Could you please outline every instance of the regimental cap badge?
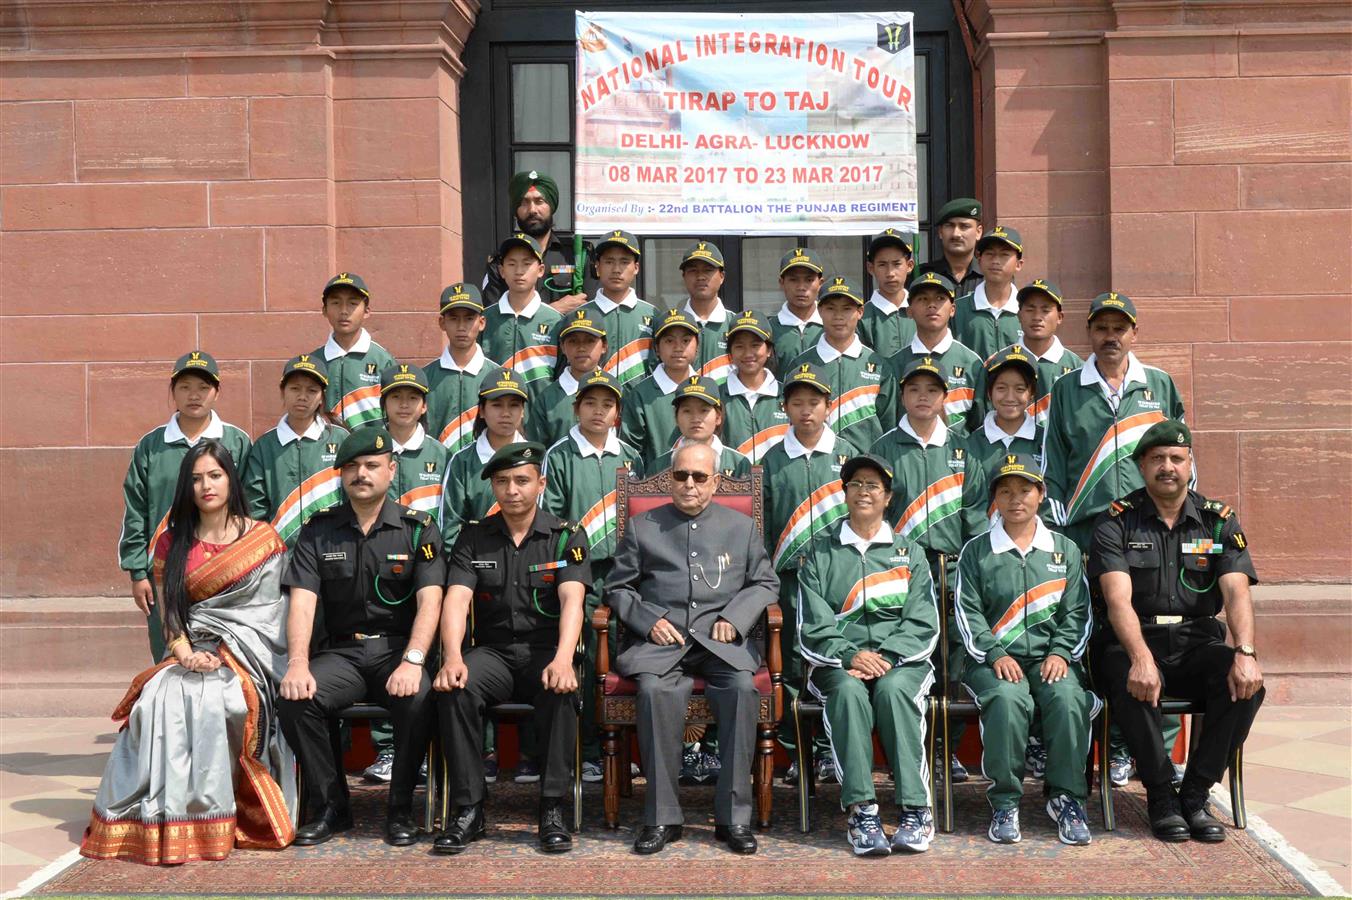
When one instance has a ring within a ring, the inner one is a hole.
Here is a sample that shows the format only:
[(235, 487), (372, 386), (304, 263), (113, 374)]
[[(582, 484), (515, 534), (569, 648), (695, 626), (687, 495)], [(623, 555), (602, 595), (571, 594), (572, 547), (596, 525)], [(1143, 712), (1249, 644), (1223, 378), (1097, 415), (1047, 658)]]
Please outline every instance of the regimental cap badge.
[(522, 457), (525, 459), (532, 459), (534, 455), (534, 450), (530, 447), (525, 447), (521, 452)]
[(537, 170), (532, 170), (528, 172), (528, 178), (532, 180), (536, 180), (539, 178), (539, 174)]
[(375, 449), (380, 450), (384, 449), (384, 438), (380, 435), (376, 435), (374, 439), (374, 445)]
[(1006, 456), (1006, 465), (1013, 465), (1017, 463), (1017, 457), (1011, 454)]

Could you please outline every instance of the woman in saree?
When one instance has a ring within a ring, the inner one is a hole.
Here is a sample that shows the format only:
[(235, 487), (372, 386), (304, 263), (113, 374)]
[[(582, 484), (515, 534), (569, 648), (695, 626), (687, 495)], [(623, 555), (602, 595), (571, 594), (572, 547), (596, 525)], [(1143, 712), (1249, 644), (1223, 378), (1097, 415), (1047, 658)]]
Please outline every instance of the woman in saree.
[(175, 865), (190, 861), (224, 859), (234, 847), (280, 850), (293, 840), (296, 805), (294, 758), (283, 738), (275, 714), (276, 691), (286, 667), (286, 598), (280, 586), (286, 547), (269, 523), (249, 520), (240, 479), (230, 453), (219, 441), (205, 440), (190, 449), (181, 466), (167, 528), (153, 551), (153, 574), (162, 610), (167, 649), (164, 661), (137, 676), (112, 717), (125, 722), (109, 758), (80, 851), (84, 856), (102, 859), (120, 858), (151, 865)]

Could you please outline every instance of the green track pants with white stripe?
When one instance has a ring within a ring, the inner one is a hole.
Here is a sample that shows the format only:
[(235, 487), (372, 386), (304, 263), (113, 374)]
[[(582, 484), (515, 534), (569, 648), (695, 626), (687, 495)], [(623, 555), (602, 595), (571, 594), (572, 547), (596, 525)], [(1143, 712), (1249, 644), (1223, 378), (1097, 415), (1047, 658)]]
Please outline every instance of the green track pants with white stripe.
[(928, 692), (935, 676), (929, 660), (895, 666), (879, 679), (866, 681), (847, 674), (842, 668), (813, 667), (810, 678), (810, 689), (823, 704), (825, 724), (841, 784), (841, 807), (876, 801), (872, 772), (874, 756), (872, 734), (876, 726), (885, 754), (894, 771), (897, 804), (919, 807), (930, 805), (929, 771), (925, 753), (926, 708)]
[(1018, 683), (998, 679), (991, 665), (969, 661), (962, 680), (980, 707), (983, 773), (993, 782), (986, 794), (993, 810), (1016, 808), (1022, 796), (1025, 767), (1025, 749), (1035, 709), (1041, 712), (1042, 741), (1047, 751), (1046, 782), (1053, 797), (1064, 794), (1082, 803), (1087, 801), (1086, 766), (1092, 717), (1100, 704), (1088, 688), (1085, 674), (1078, 663), (1068, 662), (1067, 676), (1055, 683), (1044, 682), (1040, 676), (1041, 660), (1019, 661), (1025, 677)]

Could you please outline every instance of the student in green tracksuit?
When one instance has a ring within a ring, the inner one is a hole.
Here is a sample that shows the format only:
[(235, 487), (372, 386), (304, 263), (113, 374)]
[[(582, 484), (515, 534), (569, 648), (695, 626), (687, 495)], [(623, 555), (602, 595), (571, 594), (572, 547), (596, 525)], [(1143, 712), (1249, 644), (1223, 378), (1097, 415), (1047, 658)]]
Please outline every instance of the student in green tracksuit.
[[(985, 405), (988, 409), (983, 419), (965, 438), (970, 463), (983, 472), (989, 472), (996, 461), (1011, 453), (1029, 455), (1040, 463), (1043, 439), (1042, 431), (1029, 411), (1036, 384), (1037, 373), (1031, 356), (1024, 347), (1016, 344), (1000, 350), (988, 359), (984, 368), (987, 396)], [(987, 510), (993, 514), (993, 506)]]
[(608, 353), (607, 333), (597, 322), (589, 317), (589, 312), (584, 306), (563, 319), (563, 327), (558, 331), (560, 348), (566, 359), (566, 366), (557, 379), (536, 394), (525, 431), (530, 438), (548, 447), (566, 435), (575, 422), (575, 397), (580, 381), (588, 377), (601, 365)]
[(977, 240), (976, 251), (984, 277), (971, 294), (957, 299), (952, 328), (958, 340), (984, 360), (998, 349), (1022, 341), (1018, 315), (1019, 305), (1013, 280), (1023, 265), (1023, 245), (1021, 235), (1015, 230), (998, 224), (994, 230)]
[[(987, 530), (987, 497), (982, 470), (967, 462), (966, 435), (958, 425), (950, 429), (943, 420), (946, 385), (950, 383), (942, 365), (928, 356), (913, 359), (901, 377), (903, 414), (898, 426), (881, 437), (869, 451), (889, 462), (894, 472), (892, 500), (888, 515), (899, 534), (924, 548), (943, 610), (949, 608), (956, 571), (957, 556), (966, 540)], [(957, 640), (951, 633), (948, 637), (949, 663), (946, 675), (951, 682), (957, 680), (961, 669), (952, 655)], [(954, 754), (950, 765), (955, 784), (967, 780), (967, 771)], [(962, 732), (961, 722), (949, 732), (955, 748)]]
[[(1081, 367), (1084, 360), (1063, 346), (1056, 333), (1063, 321), (1062, 300), (1059, 287), (1039, 277), (1020, 289), (1017, 294), (1019, 323), (1022, 336), (1017, 343), (1033, 358), (1037, 376), (1034, 398), (1028, 409), (1039, 427), (1045, 425), (1052, 386), (1058, 378)], [(974, 431), (988, 412), (986, 378), (987, 372), (984, 367), (978, 371), (974, 391), (974, 404), (968, 415), (968, 431)]]
[(135, 445), (123, 486), (125, 510), (118, 548), (120, 568), (130, 576), (133, 601), (146, 617), (152, 660), (158, 663), (165, 654), (165, 642), (158, 604), (150, 578), (153, 548), (164, 531), (180, 473), (181, 464), (189, 449), (205, 437), (222, 441), (238, 468), (245, 466), (252, 442), (245, 431), (222, 421), (214, 410), (220, 383), (219, 367), (212, 356), (196, 349), (178, 358), (171, 371), (170, 392), (176, 411), (169, 421), (145, 434)]
[(387, 350), (373, 340), (363, 325), (370, 313), (370, 293), (360, 275), (342, 272), (327, 281), (322, 294), (322, 312), (331, 327), (331, 334), (323, 346), (311, 352), (311, 356), (322, 357), (327, 365), (329, 383), (326, 389), (326, 406), (331, 420), (349, 430), (380, 420), (380, 373), (395, 361)]
[(679, 385), (672, 399), (679, 434), (671, 450), (654, 460), (647, 469), (655, 474), (671, 467), (676, 451), (690, 443), (702, 443), (710, 445), (718, 456), (718, 470), (726, 477), (744, 478), (750, 474), (751, 464), (744, 455), (722, 443), (720, 437), (724, 420), (720, 387), (713, 379), (702, 376), (692, 376)]
[(511, 370), (503, 369), (494, 380), (486, 380), (481, 384), (479, 396), (479, 411), (474, 428), (475, 441), (450, 458), (446, 466), (439, 525), (445, 542), (453, 545), (465, 523), (479, 521), (498, 510), (489, 482), (481, 477), (483, 467), (496, 451), (510, 443), (526, 441), (522, 431), (528, 407), (528, 392), (523, 382)]
[(639, 274), (641, 258), (641, 244), (632, 233), (615, 229), (596, 244), (594, 250), (600, 287), (594, 297), (579, 310), (606, 333), (608, 341), (607, 357), (601, 366), (624, 387), (640, 381), (650, 373), (653, 364), (652, 339), (658, 312), (653, 305), (638, 298), (633, 287)]
[(511, 370), (533, 396), (550, 382), (554, 375), (557, 359), (556, 331), (561, 315), (543, 302), (535, 288), (544, 271), (543, 252), (534, 238), (522, 232), (516, 232), (503, 240), (499, 247), (500, 270), (508, 289), (497, 302), (484, 310), (486, 323), (480, 341), (486, 355), (504, 368)]
[(723, 255), (716, 245), (708, 241), (700, 241), (687, 249), (680, 264), (682, 279), (689, 297), (682, 310), (699, 328), (698, 355), (692, 363), (698, 374), (711, 378), (720, 384), (725, 381), (730, 369), (726, 337), (732, 318), (718, 295), (726, 275)]
[[(542, 509), (566, 521), (576, 523), (586, 535), (594, 581), (586, 596), (586, 621), (597, 608), (616, 547), (616, 471), (623, 466), (632, 476), (641, 477), (643, 461), (637, 449), (619, 439), (617, 431), (622, 392), (619, 380), (599, 367), (582, 379), (574, 396), (575, 423), (565, 435), (546, 450), (542, 472), (547, 484), (541, 500)], [(603, 779), (599, 740), (595, 722), (595, 656), (597, 643), (592, 628), (582, 629), (587, 651), (581, 694), (583, 702), (582, 722), (583, 780), (592, 784)]]
[(1093, 352), (1082, 368), (1058, 379), (1053, 386), (1046, 425), (1043, 454), (1048, 500), (1056, 524), (1085, 552), (1089, 544), (1095, 519), (1115, 500), (1143, 486), (1138, 468), (1131, 459), (1138, 440), (1151, 426), (1166, 419), (1183, 420), (1183, 400), (1168, 373), (1141, 363), (1131, 351), (1138, 333), (1136, 308), (1125, 294), (1107, 292), (1093, 299), (1089, 313), (1089, 338)]
[(261, 436), (252, 446), (241, 479), (251, 519), (270, 522), (288, 547), (292, 547), (302, 525), (315, 511), (335, 505), (342, 500), (341, 478), (334, 466), (338, 447), (347, 435), (347, 431), (323, 418), (324, 393), (327, 386), (327, 369), (321, 356), (303, 353), (284, 364), (280, 388), (285, 413), (276, 427)]
[(1085, 769), (1091, 722), (1102, 705), (1090, 690), (1081, 662), (1093, 628), (1088, 588), (1080, 550), (1067, 537), (1051, 532), (1037, 515), (1045, 493), (1040, 467), (1030, 455), (1010, 453), (999, 460), (988, 476), (1001, 521), (987, 534), (968, 541), (960, 556), (954, 620), (968, 657), (962, 682), (979, 707), (983, 746), (982, 771), (993, 782), (986, 794), (994, 812), (987, 836), (998, 844), (1020, 841), (1019, 810), (1025, 766), (1025, 750), (1035, 713), (1040, 713), (1043, 745), (1046, 749), (1047, 812), (1058, 825), (1059, 839), (1065, 844), (1086, 845), (1091, 839), (1084, 807), (1088, 793)]
[[(836, 435), (826, 423), (832, 390), (824, 372), (804, 363), (787, 375), (783, 403), (791, 431), (763, 457), (763, 502), (766, 548), (780, 581), (779, 601), (784, 617), (781, 639), (784, 671), (784, 688), (790, 701), (801, 689), (805, 670), (796, 649), (797, 572), (809, 544), (846, 514), (844, 491), (839, 477), (842, 464), (860, 451), (846, 439)], [(818, 781), (832, 781), (836, 775), (824, 735), (819, 735), (813, 750)], [(787, 716), (780, 722), (779, 741), (789, 751), (796, 747), (793, 723)], [(801, 776), (794, 763), (785, 779), (790, 784)]]
[(770, 326), (753, 312), (743, 312), (737, 317), (727, 335), (730, 357), (734, 365), (722, 390), (724, 418), (723, 439), (755, 465), (759, 464), (769, 450), (783, 439), (789, 427), (787, 417), (779, 400), (780, 384), (772, 370), (776, 351)]
[[(847, 839), (856, 855), (885, 855), (894, 850), (927, 851), (934, 832), (925, 744), (927, 696), (936, 676), (930, 659), (939, 639), (939, 612), (923, 549), (892, 529), (886, 517), (893, 474), (887, 461), (870, 455), (851, 457), (841, 470), (849, 516), (811, 543), (799, 575), (798, 646), (809, 667), (808, 689), (823, 703), (825, 724), (841, 786), (841, 804), (848, 812)], [(872, 774), (874, 755), (872, 737), (875, 726), (893, 771), (899, 816), (897, 829), (890, 842), (883, 831)]]
[(402, 506), (438, 516), (442, 508), (443, 482), (450, 456), (443, 444), (430, 438), (423, 424), (427, 410), (428, 381), (424, 372), (419, 366), (397, 363), (382, 373), (382, 404), (386, 425), (394, 445), (393, 457), (398, 465), (389, 489), (390, 498)]
[(447, 345), (440, 357), (424, 367), (429, 387), (427, 398), (427, 431), (447, 448), (450, 457), (474, 442), (473, 426), (478, 416), (478, 397), (481, 382), (486, 379), (495, 380), (502, 368), (486, 356), (477, 341), (487, 324), (478, 287), (461, 282), (443, 289), (439, 303), (439, 325), (447, 337)]
[(945, 369), (948, 385), (945, 401), (945, 418), (949, 425), (962, 424), (974, 402), (974, 383), (983, 361), (970, 349), (955, 339), (948, 326), (953, 312), (953, 284), (946, 276), (931, 271), (924, 273), (910, 284), (909, 309), (917, 329), (915, 339), (890, 358), (892, 380), (898, 378), (917, 357), (930, 357)]
[(914, 267), (911, 235), (889, 228), (872, 237), (868, 248), (866, 267), (876, 287), (865, 309), (859, 330), (860, 339), (884, 359), (888, 359), (912, 342), (917, 328), (909, 314), (907, 285)]
[(863, 313), (864, 301), (860, 289), (847, 278), (834, 276), (824, 283), (819, 296), (818, 307), (824, 326), (823, 336), (816, 345), (798, 356), (791, 369), (807, 364), (822, 370), (833, 391), (828, 423), (836, 434), (846, 438), (859, 447), (869, 446), (896, 421), (896, 379), (888, 377), (886, 361), (862, 343), (856, 332)]
[(653, 335), (659, 362), (650, 377), (626, 386), (621, 415), (621, 438), (639, 450), (645, 461), (645, 470), (651, 471), (650, 463), (670, 450), (678, 435), (672, 397), (679, 385), (698, 373), (692, 365), (697, 357), (700, 331), (699, 326), (680, 309), (669, 309)]
[(793, 360), (817, 343), (823, 331), (821, 318), (817, 308), (817, 300), (824, 271), (820, 260), (809, 248), (796, 247), (780, 259), (779, 285), (786, 301), (770, 320), (771, 338), (776, 353), (775, 374), (782, 381)]

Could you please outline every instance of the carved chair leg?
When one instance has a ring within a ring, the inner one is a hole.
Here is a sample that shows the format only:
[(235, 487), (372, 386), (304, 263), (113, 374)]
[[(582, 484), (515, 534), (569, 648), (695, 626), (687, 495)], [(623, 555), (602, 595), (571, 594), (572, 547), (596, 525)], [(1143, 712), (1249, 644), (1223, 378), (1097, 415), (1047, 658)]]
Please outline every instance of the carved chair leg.
[(619, 793), (620, 779), (620, 760), (618, 746), (618, 730), (608, 726), (603, 729), (602, 737), (604, 813), (605, 823), (608, 828), (615, 830), (618, 826)]

